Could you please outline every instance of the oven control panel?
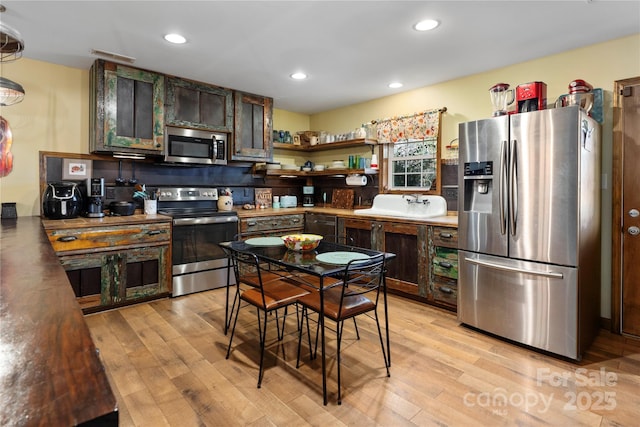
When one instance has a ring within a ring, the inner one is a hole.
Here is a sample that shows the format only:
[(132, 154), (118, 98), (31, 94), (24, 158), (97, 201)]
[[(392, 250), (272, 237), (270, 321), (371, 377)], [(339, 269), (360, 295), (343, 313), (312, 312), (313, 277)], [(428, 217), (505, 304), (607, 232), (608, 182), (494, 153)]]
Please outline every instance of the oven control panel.
[(216, 200), (218, 199), (218, 192), (217, 188), (198, 188), (190, 187), (192, 188), (178, 187), (167, 187), (158, 189), (160, 201), (187, 201)]

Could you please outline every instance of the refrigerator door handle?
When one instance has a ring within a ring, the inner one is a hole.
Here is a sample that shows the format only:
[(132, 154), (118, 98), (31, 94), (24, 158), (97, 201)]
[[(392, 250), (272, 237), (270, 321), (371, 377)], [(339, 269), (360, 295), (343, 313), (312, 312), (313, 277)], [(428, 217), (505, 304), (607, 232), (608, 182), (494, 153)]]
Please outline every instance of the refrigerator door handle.
[(513, 272), (530, 274), (545, 277), (562, 279), (564, 274), (551, 271), (537, 271), (524, 269), (493, 263), (465, 257), (465, 261), (474, 264), (494, 269)]
[(506, 211), (507, 207), (505, 205), (505, 192), (507, 188), (506, 185), (508, 177), (507, 174), (507, 164), (508, 160), (507, 155), (507, 147), (508, 141), (502, 141), (501, 148), (500, 163), (499, 194), (500, 224), (501, 228), (501, 234), (504, 235), (506, 234)]
[(517, 212), (517, 156), (517, 141), (513, 140), (510, 148), (509, 169), (509, 218), (510, 232), (512, 236), (516, 236)]

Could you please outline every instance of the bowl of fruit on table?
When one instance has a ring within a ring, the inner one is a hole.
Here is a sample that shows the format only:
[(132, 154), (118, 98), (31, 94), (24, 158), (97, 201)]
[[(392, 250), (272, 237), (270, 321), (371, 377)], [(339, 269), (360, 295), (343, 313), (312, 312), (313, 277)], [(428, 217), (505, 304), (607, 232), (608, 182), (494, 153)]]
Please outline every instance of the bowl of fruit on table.
[(311, 234), (289, 234), (281, 237), (284, 242), (285, 246), (290, 250), (299, 251), (311, 251), (316, 249), (323, 237), (319, 235)]

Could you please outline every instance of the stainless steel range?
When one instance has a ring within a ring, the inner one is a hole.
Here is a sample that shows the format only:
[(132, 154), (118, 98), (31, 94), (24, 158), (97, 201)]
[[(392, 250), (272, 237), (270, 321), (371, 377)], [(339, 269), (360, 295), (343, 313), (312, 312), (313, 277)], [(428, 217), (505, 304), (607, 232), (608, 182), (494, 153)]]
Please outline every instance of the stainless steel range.
[(232, 211), (218, 211), (217, 207), (218, 193), (216, 188), (191, 187), (187, 188), (163, 187), (158, 189), (159, 194), (158, 205), (158, 213), (173, 217), (172, 247), (173, 297), (226, 286), (228, 259), (217, 243), (232, 240), (237, 233), (238, 215)]

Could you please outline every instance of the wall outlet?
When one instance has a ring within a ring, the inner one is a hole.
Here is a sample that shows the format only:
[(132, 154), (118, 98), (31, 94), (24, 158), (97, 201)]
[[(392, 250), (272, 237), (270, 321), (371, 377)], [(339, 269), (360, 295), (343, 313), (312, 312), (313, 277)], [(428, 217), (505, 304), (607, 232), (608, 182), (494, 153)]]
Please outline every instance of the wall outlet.
[(115, 199), (115, 188), (111, 187), (107, 187), (105, 190), (105, 198), (108, 199)]

